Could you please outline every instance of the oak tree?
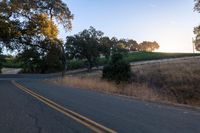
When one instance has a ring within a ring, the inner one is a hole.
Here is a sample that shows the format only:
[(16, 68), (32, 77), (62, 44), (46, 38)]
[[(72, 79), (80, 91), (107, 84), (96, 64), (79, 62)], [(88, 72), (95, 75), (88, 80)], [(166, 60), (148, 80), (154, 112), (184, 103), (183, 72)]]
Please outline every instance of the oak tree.
[[(58, 45), (57, 49), (63, 51), (62, 43), (54, 43), (58, 41), (58, 23), (64, 26), (65, 31), (71, 30), (72, 26), (71, 23), (73, 16), (66, 4), (61, 0), (2, 0), (0, 3), (0, 30), (4, 32), (0, 32), (0, 42), (3, 46), (12, 50), (17, 50), (21, 53), (25, 52), (25, 50), (29, 50), (35, 49), (42, 55), (47, 55), (48, 51), (52, 49), (53, 45)], [(65, 59), (62, 59), (64, 63)], [(58, 54), (54, 56), (59, 56)]]
[(86, 29), (81, 32), (80, 33), (73, 36), (68, 36), (66, 42), (65, 47), (67, 56), (71, 58), (84, 59), (87, 61), (88, 70), (90, 71), (92, 68), (93, 67), (97, 65), (97, 59), (100, 55), (100, 49), (99, 51), (100, 45), (100, 38), (102, 37), (103, 33), (104, 32), (99, 31), (92, 27), (88, 28), (90, 29)]

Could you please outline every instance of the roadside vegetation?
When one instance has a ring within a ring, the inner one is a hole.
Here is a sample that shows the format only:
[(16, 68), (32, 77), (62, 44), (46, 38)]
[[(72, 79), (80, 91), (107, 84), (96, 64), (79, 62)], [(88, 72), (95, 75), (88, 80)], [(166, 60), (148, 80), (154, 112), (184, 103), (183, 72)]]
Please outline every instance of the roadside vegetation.
[(22, 63), (21, 63), (14, 57), (10, 55), (11, 56), (3, 56), (4, 60), (2, 63), (2, 66), (6, 68), (21, 68), (22, 67)]
[(1, 74), (1, 70), (3, 66), (3, 62), (5, 61), (3, 55), (1, 53), (2, 53), (2, 49), (0, 48), (0, 72)]
[(123, 55), (118, 53), (116, 53), (111, 56), (111, 59), (108, 64), (103, 67), (103, 71), (102, 78), (107, 80), (110, 81), (114, 81), (118, 84), (119, 84), (124, 81), (129, 81), (131, 77), (131, 73), (132, 75), (130, 64), (124, 60)]
[(139, 99), (162, 102), (185, 104), (189, 105), (200, 106), (200, 67), (199, 69), (200, 62), (200, 58), (193, 58), (195, 59), (187, 60), (173, 61), (161, 63), (144, 65), (142, 66), (132, 66), (132, 70), (133, 74), (131, 80), (128, 82), (122, 82), (118, 84), (114, 81), (110, 81), (102, 79), (102, 71), (98, 70), (99, 71), (94, 71), (90, 73), (83, 73), (67, 76), (63, 79), (53, 80), (54, 83), (73, 87), (89, 89), (97, 91), (109, 93), (113, 94), (117, 94), (134, 97)]
[[(196, 56), (200, 56), (200, 54), (198, 53), (195, 54), (191, 53), (169, 53), (153, 52), (129, 52), (131, 53), (127, 53), (123, 54), (123, 57), (125, 61), (130, 63), (133, 62), (143, 61), (154, 60), (165, 59), (176, 58), (185, 57)], [(67, 64), (68, 70), (72, 70), (84, 68), (87, 68), (87, 64), (86, 60), (74, 59), (73, 60), (69, 60)], [(97, 65), (99, 66), (103, 66), (107, 64), (110, 58), (108, 59), (107, 59), (104, 57), (97, 59)]]
[(102, 66), (107, 64), (111, 58), (112, 53), (119, 53), (124, 55), (125, 56), (129, 55), (132, 52), (140, 52), (138, 51), (147, 52), (152, 52), (157, 49), (159, 48), (159, 44), (155, 41), (154, 42), (146, 41), (139, 43), (136, 41), (132, 39), (119, 39), (115, 37), (111, 37), (104, 36), (104, 32), (95, 29), (94, 27), (89, 27), (91, 28), (83, 30), (79, 33), (72, 36), (68, 36), (66, 39), (65, 47), (66, 55), (68, 61), (67, 66), (68, 64), (68, 69), (73, 69), (74, 66), (76, 68), (87, 67), (89, 72), (94, 67)]
[[(168, 53), (150, 52), (131, 52), (123, 54), (123, 57), (125, 61), (131, 63), (131, 62), (144, 61), (162, 59), (177, 58), (181, 57), (200, 56), (200, 54), (186, 53)], [(27, 57), (26, 58), (26, 59), (20, 59), (20, 56), (14, 57), (10, 55), (10, 56), (1, 55), (0, 60), (1, 67), (8, 68), (23, 68), (23, 72), (32, 72), (39, 73), (36, 68), (36, 67), (42, 63), (38, 62), (37, 61), (35, 56), (34, 60), (29, 60), (28, 61), (29, 57), (28, 55), (23, 58)], [(73, 70), (87, 68), (87, 61), (83, 59), (73, 59), (67, 61), (67, 69), (69, 70)], [(97, 58), (97, 66), (104, 66), (109, 62), (110, 58), (110, 56), (108, 60), (106, 57)], [(55, 70), (53, 71), (52, 70), (48, 72), (56, 72)], [(61, 68), (56, 71), (62, 71)], [(27, 60), (27, 63), (25, 63), (26, 61)], [(48, 60), (50, 60), (51, 58)], [(24, 60), (24, 62), (22, 61)], [(32, 70), (29, 70), (30, 69)]]

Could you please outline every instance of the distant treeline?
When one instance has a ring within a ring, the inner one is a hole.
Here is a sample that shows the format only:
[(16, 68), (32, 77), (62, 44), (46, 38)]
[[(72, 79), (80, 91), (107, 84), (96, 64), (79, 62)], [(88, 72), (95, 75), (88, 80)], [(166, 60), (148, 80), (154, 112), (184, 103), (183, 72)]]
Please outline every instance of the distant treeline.
[(88, 69), (90, 69), (98, 64), (96, 59), (102, 55), (108, 59), (108, 61), (113, 52), (114, 53), (125, 53), (131, 51), (146, 51), (151, 52), (159, 48), (159, 44), (156, 42), (145, 41), (139, 44), (135, 40), (131, 39), (118, 39), (115, 37), (110, 38), (106, 36), (102, 36), (104, 35), (102, 31), (99, 31), (92, 27), (88, 28), (90, 29), (86, 29), (81, 32), (77, 34), (72, 36), (68, 36), (64, 45), (66, 54), (66, 56), (69, 60), (72, 59), (77, 59), (81, 60), (83, 59), (87, 61), (88, 65)]

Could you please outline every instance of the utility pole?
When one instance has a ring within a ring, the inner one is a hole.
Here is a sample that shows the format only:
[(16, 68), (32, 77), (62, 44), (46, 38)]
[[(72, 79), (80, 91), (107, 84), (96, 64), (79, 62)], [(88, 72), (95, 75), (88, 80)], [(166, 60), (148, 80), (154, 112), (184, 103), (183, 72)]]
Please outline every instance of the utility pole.
[(192, 42), (193, 54), (195, 53), (195, 40), (196, 39), (192, 38)]

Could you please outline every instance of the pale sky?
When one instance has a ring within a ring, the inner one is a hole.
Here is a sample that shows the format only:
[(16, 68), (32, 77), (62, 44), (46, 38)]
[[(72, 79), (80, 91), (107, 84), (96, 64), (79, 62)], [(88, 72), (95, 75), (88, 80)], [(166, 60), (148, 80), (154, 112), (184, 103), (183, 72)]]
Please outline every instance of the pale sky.
[(134, 39), (140, 43), (145, 40), (150, 41), (157, 41), (161, 47), (159, 51), (172, 52), (192, 52), (192, 47), (193, 27), (200, 24), (200, 14), (193, 12), (194, 0), (64, 0), (74, 15), (73, 28), (71, 32), (66, 33), (61, 29), (60, 33), (60, 37), (64, 39), (68, 35), (72, 35), (77, 33), (92, 26), (99, 30), (104, 31), (105, 35), (110, 37), (125, 38)]

